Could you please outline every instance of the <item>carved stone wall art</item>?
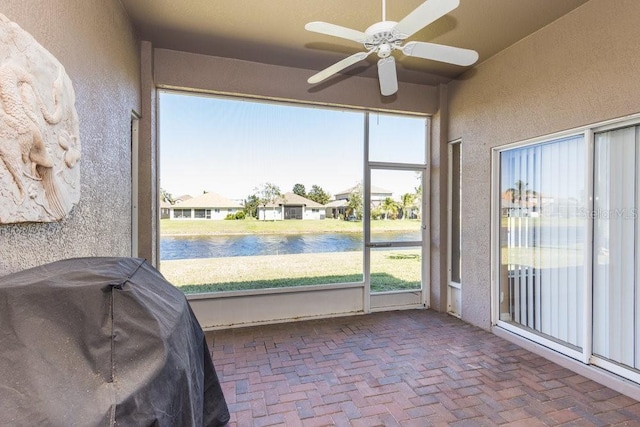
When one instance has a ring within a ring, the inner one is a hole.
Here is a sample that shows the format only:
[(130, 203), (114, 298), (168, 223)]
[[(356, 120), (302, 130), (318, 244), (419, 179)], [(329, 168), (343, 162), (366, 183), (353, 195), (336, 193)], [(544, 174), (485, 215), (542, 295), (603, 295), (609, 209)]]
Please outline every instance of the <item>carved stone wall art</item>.
[(80, 144), (78, 118), (75, 108), (75, 95), (71, 81), (61, 63), (27, 32), (0, 13), (0, 224), (24, 222), (47, 222), (60, 220), (67, 216), (80, 197)]

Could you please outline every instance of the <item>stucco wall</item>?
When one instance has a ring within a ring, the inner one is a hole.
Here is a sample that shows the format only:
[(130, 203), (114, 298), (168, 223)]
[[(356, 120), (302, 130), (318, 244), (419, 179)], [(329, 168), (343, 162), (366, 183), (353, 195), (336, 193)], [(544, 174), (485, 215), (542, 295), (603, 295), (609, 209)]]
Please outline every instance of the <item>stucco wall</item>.
[(636, 0), (593, 0), (478, 66), (460, 80), (449, 85), (449, 140), (462, 139), (462, 253), (463, 319), (485, 328), (490, 327), (490, 154), (493, 147), (640, 112), (640, 26), (638, 22), (640, 3)]
[(447, 312), (447, 286), (448, 277), (447, 252), (448, 212), (446, 208), (448, 201), (447, 187), (448, 183), (447, 144), (448, 118), (448, 108), (447, 85), (439, 85), (439, 109), (432, 117), (431, 125), (431, 143), (429, 147), (430, 172), (429, 191), (429, 201), (430, 259), (429, 283), (430, 287), (430, 308), (442, 312)]
[(154, 49), (154, 76), (156, 85), (160, 87), (245, 95), (332, 105), (351, 106), (382, 110), (411, 112), (425, 114), (432, 114), (437, 110), (438, 92), (437, 87), (399, 82), (398, 94), (388, 97), (380, 96), (378, 79), (353, 76), (337, 78), (317, 85), (309, 85), (306, 80), (314, 73), (309, 70), (256, 63), (241, 60), (208, 56), (162, 49)]
[(28, 32), (63, 64), (74, 85), (82, 146), (80, 200), (68, 218), (58, 223), (0, 225), (0, 275), (59, 259), (81, 256), (126, 256), (131, 254), (130, 180), (131, 176), (130, 122), (132, 110), (139, 111), (139, 90), (140, 84), (139, 49), (127, 16), (118, 0), (52, 1), (20, 0), (0, 0), (0, 12)]

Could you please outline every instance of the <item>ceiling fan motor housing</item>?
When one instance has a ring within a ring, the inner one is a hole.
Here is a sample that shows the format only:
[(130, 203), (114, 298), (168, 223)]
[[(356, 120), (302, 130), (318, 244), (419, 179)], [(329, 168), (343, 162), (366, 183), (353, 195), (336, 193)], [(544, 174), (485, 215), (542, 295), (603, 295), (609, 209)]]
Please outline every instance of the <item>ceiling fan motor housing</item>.
[(367, 37), (363, 44), (368, 51), (375, 50), (380, 58), (384, 58), (389, 56), (392, 50), (400, 48), (403, 39), (399, 38), (392, 30), (396, 26), (397, 22), (393, 21), (384, 21), (373, 24), (364, 31)]

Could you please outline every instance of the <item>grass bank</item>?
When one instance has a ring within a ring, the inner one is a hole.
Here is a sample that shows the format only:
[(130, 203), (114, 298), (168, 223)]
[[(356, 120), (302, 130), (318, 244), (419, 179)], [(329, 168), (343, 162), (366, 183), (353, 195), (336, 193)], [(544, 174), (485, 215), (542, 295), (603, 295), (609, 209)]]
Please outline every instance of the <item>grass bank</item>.
[[(362, 232), (363, 223), (359, 221), (347, 221), (332, 219), (316, 220), (259, 221), (254, 219), (236, 220), (179, 220), (161, 219), (160, 224), (160, 235), (187, 235), (264, 234), (293, 234), (339, 232)], [(379, 220), (371, 221), (372, 232), (393, 231), (420, 231), (420, 221), (412, 219), (405, 220)]]
[[(197, 259), (162, 261), (160, 267), (162, 274), (172, 283), (188, 294), (193, 293), (288, 287), (295, 286), (356, 282), (362, 281), (363, 254), (359, 251), (351, 252), (278, 255)], [(419, 249), (394, 250), (372, 251), (371, 258), (371, 283), (372, 291), (377, 292), (420, 288), (421, 263)]]

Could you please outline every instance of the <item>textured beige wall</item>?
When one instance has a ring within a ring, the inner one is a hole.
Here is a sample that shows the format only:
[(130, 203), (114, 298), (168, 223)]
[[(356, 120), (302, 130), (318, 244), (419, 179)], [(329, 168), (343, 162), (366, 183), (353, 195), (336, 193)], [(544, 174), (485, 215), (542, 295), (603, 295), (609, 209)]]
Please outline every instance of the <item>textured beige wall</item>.
[(490, 326), (490, 162), (491, 148), (509, 143), (601, 121), (640, 112), (640, 24), (640, 0), (592, 0), (581, 7), (483, 63), (456, 82), (449, 84), (449, 140), (462, 138), (462, 212), (462, 253), (463, 319), (486, 329)]
[(340, 105), (426, 114), (433, 114), (437, 108), (438, 94), (437, 87), (412, 84), (399, 84), (399, 91), (395, 96), (382, 97), (379, 92), (379, 84), (377, 79), (343, 76), (315, 85), (308, 84), (306, 80), (314, 72), (308, 70), (277, 66), (232, 59), (193, 54), (156, 48), (154, 60), (155, 81), (158, 87), (162, 87), (234, 94), (247, 94), (255, 96), (333, 105)]
[(28, 32), (63, 64), (74, 85), (82, 146), (80, 200), (68, 218), (58, 223), (9, 225), (0, 225), (0, 275), (59, 259), (80, 256), (128, 256), (131, 250), (130, 178), (131, 174), (130, 123), (132, 110), (139, 110), (139, 65), (137, 41), (119, 0), (49, 1), (23, 0), (0, 0), (0, 12)]
[(448, 118), (448, 87), (444, 85), (439, 85), (439, 110), (432, 116), (431, 139), (431, 144), (429, 148), (430, 176), (429, 210), (430, 214), (429, 222), (430, 232), (430, 308), (442, 312), (447, 312), (447, 282), (448, 278), (447, 251), (448, 214), (447, 210), (448, 196), (447, 190), (448, 180), (447, 142)]
[(138, 219), (138, 253), (133, 255), (147, 259), (153, 265), (157, 267), (159, 261), (158, 214), (159, 195), (158, 180), (158, 141), (156, 133), (157, 126), (156, 119), (157, 93), (153, 75), (154, 50), (152, 44), (147, 41), (142, 41), (140, 50), (141, 66), (141, 115), (139, 130), (140, 141), (139, 150), (139, 177), (138, 206), (139, 210)]

